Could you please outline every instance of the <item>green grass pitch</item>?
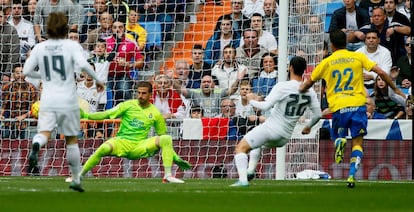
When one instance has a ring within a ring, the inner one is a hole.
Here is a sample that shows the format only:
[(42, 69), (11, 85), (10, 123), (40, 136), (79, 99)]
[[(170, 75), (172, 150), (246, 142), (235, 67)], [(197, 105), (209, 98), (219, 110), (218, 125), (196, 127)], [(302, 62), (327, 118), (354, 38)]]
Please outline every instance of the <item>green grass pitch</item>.
[(414, 181), (358, 181), (354, 189), (347, 188), (345, 181), (333, 180), (284, 181), (268, 180), (254, 180), (249, 187), (237, 188), (228, 187), (236, 180), (232, 179), (187, 179), (185, 184), (162, 184), (160, 179), (110, 178), (86, 178), (83, 182), (86, 192), (80, 193), (70, 190), (62, 177), (0, 177), (0, 211), (4, 212), (13, 211), (28, 211), (32, 212), (39, 211), (69, 211), (73, 212), (86, 211), (114, 211), (118, 212), (129, 211), (145, 212), (154, 211), (160, 212), (189, 211), (281, 211), (414, 211)]

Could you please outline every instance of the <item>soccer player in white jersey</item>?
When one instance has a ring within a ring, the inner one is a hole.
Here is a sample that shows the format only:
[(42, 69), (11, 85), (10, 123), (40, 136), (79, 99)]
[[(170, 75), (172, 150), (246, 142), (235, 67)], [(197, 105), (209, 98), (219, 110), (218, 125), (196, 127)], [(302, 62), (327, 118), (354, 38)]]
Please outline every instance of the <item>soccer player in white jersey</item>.
[[(41, 95), (40, 106), (38, 121), (38, 132), (33, 138), (31, 152), (29, 158), (29, 172), (33, 173), (38, 170), (37, 166), (38, 156), (40, 148), (46, 144), (51, 133), (57, 124), (59, 133), (65, 135), (66, 145), (67, 150), (66, 155), (70, 170), (73, 176), (79, 176), (81, 165), (79, 148), (77, 142), (77, 138), (80, 128), (80, 117), (78, 101), (74, 76), (75, 65), (85, 71), (95, 79), (97, 79), (95, 73), (82, 54), (82, 48), (79, 43), (66, 39), (68, 32), (68, 25), (66, 15), (62, 13), (50, 13), (47, 23), (48, 40), (38, 44), (34, 48), (31, 55), (25, 63), (23, 71), (24, 75), (42, 80), (43, 87)], [(70, 185), (71, 189), (81, 192), (85, 191), (81, 186), (80, 178), (76, 177)], [(101, 82), (97, 82), (98, 90), (103, 91), (104, 86)], [(34, 70), (38, 65), (39, 71)]]
[(262, 110), (267, 110), (273, 107), (270, 115), (263, 124), (256, 127), (247, 133), (241, 141), (237, 144), (234, 158), (239, 177), (238, 181), (230, 186), (235, 187), (245, 187), (249, 185), (247, 177), (248, 158), (247, 153), (252, 150), (259, 148), (263, 146), (269, 148), (284, 146), (289, 140), (299, 118), (307, 108), (310, 108), (314, 116), (306, 126), (302, 129), (302, 134), (306, 134), (310, 133), (311, 127), (315, 125), (319, 120), (321, 116), (321, 108), (315, 92), (312, 88), (305, 93), (299, 93), (298, 89), (301, 83), (303, 73), (307, 65), (305, 59), (301, 57), (293, 57), (290, 62), (289, 69), (289, 80), (277, 83), (263, 102), (254, 100), (254, 94), (248, 94), (247, 96), (250, 104), (255, 107)]

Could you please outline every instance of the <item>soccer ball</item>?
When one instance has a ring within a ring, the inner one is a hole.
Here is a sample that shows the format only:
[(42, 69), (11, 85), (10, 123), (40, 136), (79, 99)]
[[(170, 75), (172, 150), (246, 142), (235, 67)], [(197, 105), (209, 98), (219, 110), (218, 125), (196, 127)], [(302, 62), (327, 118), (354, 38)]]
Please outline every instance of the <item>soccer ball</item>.
[(38, 118), (38, 115), (39, 111), (40, 101), (36, 101), (36, 102), (32, 104), (30, 111), (31, 116), (34, 118)]

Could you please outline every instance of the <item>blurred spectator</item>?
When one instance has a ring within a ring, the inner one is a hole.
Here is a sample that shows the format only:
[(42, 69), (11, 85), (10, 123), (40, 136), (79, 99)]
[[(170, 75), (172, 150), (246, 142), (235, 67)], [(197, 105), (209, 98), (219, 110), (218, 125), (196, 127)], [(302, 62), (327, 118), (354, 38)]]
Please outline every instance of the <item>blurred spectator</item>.
[(8, 22), (10, 25), (16, 28), (20, 41), (20, 59), (23, 64), (26, 59), (27, 55), (27, 54), (30, 50), (35, 44), (35, 37), (34, 33), (33, 24), (29, 21), (25, 20), (22, 15), (23, 9), (22, 5), (20, 0), (14, 0), (12, 5), (12, 9), (10, 18)]
[(241, 78), (240, 75), (238, 80), (230, 88), (222, 89), (216, 89), (214, 82), (211, 76), (206, 75), (202, 77), (200, 89), (188, 89), (181, 86), (181, 82), (177, 80), (174, 83), (174, 88), (181, 94), (188, 99), (192, 100), (193, 105), (198, 105), (202, 107), (204, 112), (205, 117), (213, 117), (217, 116), (220, 112), (220, 103), (222, 98), (230, 95), (237, 91), (239, 82)]
[(191, 87), (190, 84), (188, 77), (189, 73), (189, 64), (185, 59), (182, 59), (175, 61), (175, 68), (173, 76), (170, 76), (170, 77), (179, 79), (180, 81), (181, 79), (182, 86), (187, 87), (187, 88)]
[[(377, 65), (385, 71), (389, 76), (392, 64), (392, 60), (390, 51), (386, 48), (380, 45), (380, 41), (379, 32), (375, 29), (370, 29), (365, 34), (365, 45), (355, 51), (360, 52), (369, 57), (368, 58), (377, 63)], [(368, 71), (364, 70), (364, 84), (366, 88), (371, 89), (374, 87), (375, 81), (377, 74), (372, 71)]]
[(256, 78), (260, 71), (260, 63), (262, 56), (268, 51), (259, 44), (258, 37), (258, 33), (255, 29), (249, 28), (244, 30), (242, 40), (244, 40), (243, 45), (241, 44), (236, 50), (236, 58), (239, 63), (242, 64), (248, 68), (248, 75), (250, 79)]
[(264, 25), (263, 29), (266, 31), (271, 33), (276, 38), (276, 42), (278, 42), (278, 32), (279, 20), (279, 16), (277, 12), (278, 2), (277, 4), (276, 0), (264, 0), (264, 14), (265, 12), (264, 19)]
[(239, 98), (235, 102), (235, 109), (236, 107), (235, 115), (233, 119), (233, 122), (237, 127), (238, 134), (243, 136), (251, 129), (259, 124), (264, 122), (266, 118), (264, 116), (260, 116), (260, 111), (257, 110), (250, 104), (246, 96), (252, 92), (252, 88), (248, 80), (243, 80), (240, 84), (239, 88), (240, 92)]
[(367, 97), (367, 101), (366, 105), (367, 115), (368, 119), (387, 119), (387, 118), (384, 114), (376, 112), (376, 107), (374, 99), (371, 97)]
[[(257, 31), (258, 40), (258, 44), (268, 51), (277, 54), (277, 48), (278, 48), (276, 40), (272, 33), (263, 30), (264, 23), (263, 18), (260, 14), (256, 13), (251, 17), (251, 22), (250, 27), (256, 31)], [(240, 42), (240, 46), (243, 46), (245, 43), (244, 34), (243, 32), (243, 36)]]
[(359, 7), (363, 8), (368, 11), (370, 17), (372, 17), (373, 12), (372, 14), (374, 8), (379, 8), (377, 7), (383, 8), (384, 4), (384, 0), (361, 0), (359, 4)]
[(252, 80), (253, 90), (253, 92), (261, 96), (262, 96), (266, 97), (270, 92), (273, 87), (277, 82), (278, 78), (277, 61), (278, 59), (276, 55), (272, 53), (265, 53), (262, 57), (260, 65), (261, 71), (258, 78)]
[(295, 0), (290, 4), (289, 13), (290, 13), (288, 23), (289, 23), (288, 34), (288, 54), (291, 56), (296, 56), (296, 54), (298, 47), (301, 47), (300, 43), (301, 37), (307, 34), (307, 25), (309, 17), (311, 13), (310, 0)]
[(98, 39), (106, 39), (111, 36), (112, 36), (112, 32), (113, 18), (108, 12), (103, 12), (99, 17), (99, 27), (89, 32), (86, 41), (81, 45), (87, 50), (92, 51)]
[(126, 37), (137, 42), (140, 51), (143, 52), (145, 51), (145, 47), (147, 39), (147, 31), (140, 25), (138, 21), (140, 17), (140, 15), (137, 7), (130, 7), (130, 8), (128, 16), (128, 22), (126, 25)]
[(136, 43), (126, 38), (125, 33), (125, 28), (123, 23), (119, 21), (114, 22), (112, 27), (113, 35), (106, 39), (107, 47), (107, 52), (115, 51), (116, 55), (114, 59), (110, 64), (108, 78), (107, 87), (111, 89), (114, 93), (114, 104), (116, 105), (121, 102), (133, 98), (133, 86), (134, 82), (130, 75), (130, 69), (141, 69), (144, 64), (144, 60), (142, 55), (140, 52)]
[(388, 21), (389, 22), (392, 29), (387, 30), (388, 37), (389, 36), (395, 36), (396, 38), (396, 43), (395, 45), (397, 49), (396, 48), (395, 52), (393, 56), (392, 54), (394, 63), (396, 62), (398, 58), (405, 54), (404, 42), (403, 38), (405, 37), (403, 36), (409, 36), (411, 32), (411, 29), (410, 20), (405, 16), (396, 10), (397, 4), (397, 0), (385, 0), (384, 3), (384, 7)]
[(409, 95), (406, 101), (406, 111), (405, 109), (406, 115), (406, 119), (413, 119), (413, 114), (414, 100), (412, 95)]
[[(231, 8), (232, 12), (228, 14), (224, 14), (226, 15), (230, 15), (232, 17), (232, 21), (233, 31), (238, 33), (241, 34), (245, 28), (249, 27), (250, 23), (250, 19), (242, 13), (242, 10), (244, 6), (244, 1), (242, 0), (231, 0)], [(221, 15), (218, 20), (222, 20), (223, 18)]]
[(171, 40), (172, 38), (172, 33), (174, 25), (174, 20), (173, 16), (172, 16), (166, 12), (166, 5), (164, 1), (165, 0), (139, 0), (138, 6), (140, 15), (140, 22), (144, 22), (157, 21), (161, 23), (162, 39), (164, 41)]
[(109, 0), (106, 4), (108, 13), (112, 15), (114, 23), (116, 20), (125, 24), (127, 23), (128, 19), (129, 6), (126, 1), (120, 0)]
[[(330, 39), (326, 36), (320, 35), (323, 34), (324, 28), (323, 30), (324, 23), (319, 15), (310, 15), (309, 18), (307, 25), (308, 25), (308, 34), (304, 35), (299, 42), (303, 45), (299, 48), (303, 49), (305, 55), (303, 57), (308, 60), (306, 61), (309, 65), (313, 64), (317, 64), (322, 60), (318, 59), (321, 57), (321, 51), (323, 51), (323, 45), (324, 41)], [(306, 69), (305, 74), (309, 74)]]
[[(77, 83), (77, 93), (79, 97), (87, 102), (89, 107), (86, 111), (93, 112), (103, 111), (105, 107), (107, 100), (106, 92), (98, 92), (97, 89), (96, 84), (92, 77), (91, 77), (86, 73), (82, 73), (83, 80)], [(86, 124), (88, 125), (83, 127), (84, 137), (102, 138), (103, 136), (102, 124), (91, 123), (93, 124)], [(96, 71), (96, 68), (92, 62), (91, 65)]]
[(81, 39), (82, 44), (87, 38), (88, 34), (93, 30), (97, 28), (99, 24), (100, 16), (102, 13), (107, 11), (107, 9), (106, 0), (94, 0), (94, 2), (93, 7), (87, 8), (85, 10), (83, 24), (80, 31)]
[(387, 16), (386, 18), (385, 10), (381, 8), (373, 8), (373, 14), (371, 18), (372, 23), (361, 28), (359, 30), (365, 33), (372, 29), (377, 29), (380, 34), (380, 44), (388, 49), (391, 53), (392, 58), (394, 65), (397, 59), (401, 56), (405, 54), (404, 43), (404, 34), (401, 33), (406, 30), (404, 26), (399, 23), (395, 22), (391, 22), (387, 21)]
[(7, 23), (6, 14), (7, 8), (0, 6), (0, 42), (1, 40), (0, 49), (0, 67), (1, 81), (4, 82), (10, 81), (10, 78), (12, 70), (12, 64), (18, 64), (20, 60), (20, 45), (19, 36), (17, 31), (14, 27)]
[[(79, 0), (71, 0), (73, 4), (73, 6), (72, 4), (74, 14), (73, 15), (77, 15), (78, 16), (73, 24), (71, 25), (70, 30), (76, 31), (77, 32), (81, 32), (82, 27), (84, 20), (85, 15), (84, 8), (80, 3), (79, 5)], [(67, 15), (70, 16), (73, 14), (71, 14)]]
[(34, 18), (33, 22), (35, 35), (38, 42), (41, 42), (47, 39), (45, 25), (48, 17), (51, 12), (61, 12), (68, 15), (68, 22), (71, 30), (78, 30), (78, 23), (82, 23), (83, 19), (81, 19), (82, 15), (78, 13), (80, 12), (74, 6), (71, 0), (39, 0), (37, 4)]
[(405, 118), (405, 109), (406, 99), (394, 93), (392, 89), (389, 89), (389, 87), (386, 82), (382, 80), (380, 76), (377, 76), (374, 88), (374, 92), (372, 96), (374, 99), (377, 111), (385, 116), (390, 119), (394, 119)]
[(407, 17), (407, 19), (411, 22), (410, 18), (411, 16), (411, 0), (405, 0), (404, 2), (397, 7), (397, 11), (401, 13), (402, 14)]
[[(168, 76), (172, 79), (175, 78), (178, 84), (179, 82), (181, 86), (181, 87), (190, 88), (192, 88), (191, 80), (189, 78), (190, 73), (189, 66), (188, 62), (186, 60), (182, 59), (181, 60), (175, 61), (175, 71)], [(181, 100), (183, 101), (186, 109), (186, 114), (189, 114), (189, 110), (191, 107), (192, 101), (180, 93)]]
[(356, 5), (356, 0), (344, 0), (344, 6), (334, 11), (331, 20), (329, 28), (329, 32), (337, 30), (342, 30), (347, 36), (347, 49), (353, 51), (359, 48), (363, 45), (364, 33), (358, 30), (360, 28), (370, 23), (370, 18), (367, 10)]
[(92, 52), (91, 56), (88, 60), (88, 62), (93, 63), (95, 68), (96, 74), (100, 82), (104, 82), (105, 84), (108, 80), (108, 74), (109, 70), (110, 62), (112, 62), (115, 56), (116, 52), (114, 52), (114, 51), (109, 54), (108, 55), (106, 51), (107, 49), (106, 41), (102, 39), (98, 39)]
[(189, 68), (190, 70), (188, 76), (189, 83), (187, 85), (188, 88), (200, 88), (201, 80), (202, 77), (206, 75), (211, 75), (211, 70), (212, 66), (204, 61), (204, 50), (201, 44), (196, 44), (193, 46), (192, 53), (192, 66), (191, 64)]
[(9, 17), (11, 13), (11, 0), (0, 0), (0, 8), (1, 6), (4, 10), (5, 18), (7, 20)]
[(205, 50), (205, 62), (213, 66), (222, 58), (223, 58), (221, 54), (225, 46), (230, 45), (235, 48), (239, 47), (240, 43), (241, 35), (238, 33), (233, 31), (232, 23), (232, 19), (230, 15), (223, 15), (217, 22), (217, 24), (213, 34), (207, 42)]
[(190, 118), (195, 119), (199, 119), (204, 117), (204, 111), (200, 106), (196, 105), (195, 105), (191, 107), (190, 112)]
[(236, 111), (235, 105), (232, 99), (228, 98), (225, 98), (221, 100), (220, 107), (220, 114), (214, 117), (217, 118), (233, 118), (235, 115), (235, 109)]
[(404, 88), (408, 88), (411, 87), (412, 83), (411, 81), (412, 77), (411, 64), (411, 39), (410, 37), (406, 37), (405, 42), (406, 55), (401, 56), (397, 61), (397, 65), (399, 69), (399, 74), (396, 80), (396, 85), (400, 86)]
[[(89, 107), (90, 106), (88, 111), (91, 112), (103, 111), (106, 103), (106, 93), (104, 92), (98, 92), (97, 89), (96, 84), (92, 77), (91, 77), (86, 73), (82, 73), (83, 79), (83, 80), (77, 83), (77, 92), (78, 96), (85, 100), (89, 103)], [(95, 68), (94, 63), (90, 63), (93, 68), (94, 70)]]
[[(237, 81), (239, 76), (244, 73), (248, 73), (247, 67), (243, 65), (238, 63), (236, 59), (236, 49), (232, 46), (228, 45), (224, 47), (223, 54), (223, 58), (222, 62), (215, 65), (212, 69), (212, 73), (213, 79), (217, 79), (218, 87), (222, 89), (230, 88), (232, 84), (233, 84)], [(231, 98), (235, 98), (238, 94), (234, 94)]]
[(187, 117), (185, 105), (181, 99), (180, 94), (173, 90), (171, 78), (165, 75), (157, 75), (155, 79), (155, 90), (154, 88), (151, 101), (160, 111), (165, 119), (174, 118), (183, 118)]
[[(72, 40), (76, 42), (80, 43), (80, 35), (77, 31), (73, 30), (69, 30), (71, 31), (68, 34), (68, 39)], [(83, 52), (82, 50), (83, 55), (85, 58), (85, 59), (89, 58), (90, 54), (91, 53), (87, 50), (82, 48)]]
[(24, 76), (22, 73), (23, 66), (17, 62), (13, 68), (13, 81), (6, 83), (2, 88), (2, 104), (0, 116), (0, 119), (14, 119), (14, 121), (5, 121), (2, 130), (2, 138), (11, 138), (9, 139), (21, 138), (21, 139), (25, 138), (25, 129), (28, 123), (23, 120), (29, 117), (31, 105), (37, 100), (37, 92), (35, 87), (30, 83), (26, 81)]
[(263, 17), (265, 15), (264, 10), (264, 0), (245, 0), (244, 3), (244, 7), (242, 11), (243, 15), (251, 19), (254, 13), (258, 13), (259, 14)]
[(22, 13), (24, 14), (24, 18), (29, 21), (30, 21), (33, 25), (34, 21), (35, 12), (37, 4), (37, 0), (29, 0), (27, 4), (27, 12)]

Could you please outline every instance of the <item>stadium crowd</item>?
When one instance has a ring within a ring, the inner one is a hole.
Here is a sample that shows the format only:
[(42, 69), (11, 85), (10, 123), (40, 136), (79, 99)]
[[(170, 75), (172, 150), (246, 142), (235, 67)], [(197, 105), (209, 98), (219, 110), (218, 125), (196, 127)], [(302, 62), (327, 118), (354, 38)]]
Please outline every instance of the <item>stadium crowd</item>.
[[(92, 2), (71, 0), (0, 0), (0, 37), (1, 111), (1, 138), (25, 138), (28, 134), (23, 131), (34, 123), (26, 124), (25, 119), (35, 118), (30, 115), (31, 105), (38, 101), (41, 82), (22, 76), (21, 70), (33, 46), (47, 39), (44, 24), (49, 12), (64, 12), (68, 16), (70, 31), (68, 38), (81, 43), (84, 55), (93, 66), (99, 79), (106, 83), (107, 89), (105, 94), (97, 92), (96, 86), (87, 74), (79, 72), (76, 76), (79, 97), (89, 102), (89, 112), (102, 111), (113, 107), (125, 100), (133, 99), (139, 73), (153, 57), (147, 57), (151, 52), (163, 50), (164, 45), (155, 48), (147, 45), (147, 32), (143, 23), (156, 21), (160, 23), (162, 44), (174, 39), (175, 23), (187, 21), (185, 0), (96, 0)], [(176, 60), (174, 70), (154, 70), (152, 103), (161, 111), (165, 119), (176, 118), (229, 118), (229, 124), (237, 129), (236, 136), (240, 136), (264, 121), (269, 114), (252, 107), (246, 100), (246, 94), (253, 92), (262, 100), (278, 82), (278, 25), (279, 19), (278, 0), (230, 0), (231, 12), (220, 17), (212, 34), (205, 46), (196, 43), (191, 51), (192, 61)], [(380, 77), (370, 72), (364, 74), (369, 118), (412, 119), (411, 79), (410, 0), (334, 0), (294, 0), (290, 11), (288, 37), (288, 58), (298, 55), (308, 59), (305, 80), (319, 62), (331, 54), (327, 33), (340, 29), (347, 34), (347, 50), (363, 52), (389, 74), (394, 81), (407, 95), (406, 99), (398, 98)], [(319, 94), (324, 117), (330, 118), (324, 93), (324, 81), (315, 87)], [(321, 5), (343, 2), (332, 14), (321, 13)], [(98, 129), (89, 132), (82, 130), (80, 136), (101, 138), (103, 134), (99, 126), (92, 125)], [(328, 30), (323, 29), (325, 24), (329, 24)]]

